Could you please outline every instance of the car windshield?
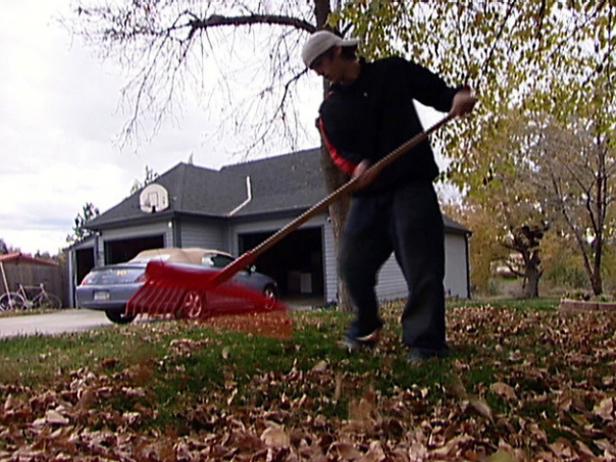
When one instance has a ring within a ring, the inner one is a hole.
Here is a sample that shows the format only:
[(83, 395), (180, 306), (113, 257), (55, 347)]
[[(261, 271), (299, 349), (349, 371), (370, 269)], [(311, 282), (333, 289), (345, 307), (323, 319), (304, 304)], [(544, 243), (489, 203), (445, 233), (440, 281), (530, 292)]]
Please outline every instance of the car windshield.
[(202, 262), (203, 266), (218, 268), (223, 268), (235, 260), (233, 258), (225, 255), (215, 254), (217, 255), (207, 255), (203, 257)]

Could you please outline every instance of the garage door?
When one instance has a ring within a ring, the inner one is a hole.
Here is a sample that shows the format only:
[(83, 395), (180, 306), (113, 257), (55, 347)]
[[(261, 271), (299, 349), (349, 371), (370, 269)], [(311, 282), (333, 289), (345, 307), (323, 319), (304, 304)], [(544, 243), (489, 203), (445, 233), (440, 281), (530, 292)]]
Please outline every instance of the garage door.
[[(255, 263), (258, 271), (274, 278), (277, 282), (282, 297), (323, 297), (323, 287), (322, 227), (312, 227), (295, 231), (258, 258)], [(273, 232), (261, 232), (259, 233), (247, 233), (238, 235), (240, 253), (250, 250), (273, 234)]]
[(105, 264), (110, 264), (124, 262), (129, 260), (135, 256), (140, 252), (144, 250), (159, 248), (164, 248), (164, 235), (154, 235), (152, 236), (145, 236), (136, 238), (105, 241), (104, 245), (105, 259)]

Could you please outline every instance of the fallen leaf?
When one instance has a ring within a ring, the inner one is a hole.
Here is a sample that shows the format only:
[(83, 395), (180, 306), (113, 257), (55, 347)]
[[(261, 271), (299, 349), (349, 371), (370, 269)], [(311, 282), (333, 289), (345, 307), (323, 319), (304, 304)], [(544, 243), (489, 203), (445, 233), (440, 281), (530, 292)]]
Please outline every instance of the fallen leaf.
[(502, 397), (509, 401), (513, 401), (517, 400), (517, 396), (513, 388), (509, 385), (505, 383), (501, 382), (497, 382), (490, 385), (490, 391), (497, 395)]
[(323, 360), (320, 360), (312, 369), (312, 371), (317, 372), (323, 372), (327, 369), (328, 365), (327, 361)]
[(231, 393), (231, 394), (227, 400), (227, 405), (230, 406), (235, 397), (238, 393), (238, 389), (236, 388), (235, 387)]
[(363, 422), (371, 419), (371, 414), (373, 410), (374, 406), (367, 398), (362, 398), (358, 400), (351, 400), (349, 403), (349, 420), (355, 421), (359, 421)]
[(58, 412), (54, 410), (48, 410), (45, 416), (45, 419), (47, 423), (52, 424), (62, 425), (66, 425), (69, 423), (69, 419)]
[(119, 364), (119, 360), (116, 358), (106, 358), (101, 361), (101, 366), (104, 368), (109, 369), (113, 368)]
[(382, 462), (386, 460), (386, 456), (381, 445), (380, 441), (371, 441), (369, 449), (359, 460), (359, 462)]
[(290, 438), (288, 434), (284, 431), (283, 427), (276, 425), (272, 425), (267, 428), (264, 431), (261, 435), (260, 438), (266, 445), (270, 447), (287, 448), (290, 446)]
[(332, 445), (332, 447), (338, 454), (338, 456), (344, 460), (348, 461), (352, 461), (358, 459), (362, 457), (362, 453), (355, 448), (354, 446), (349, 443), (343, 442), (337, 442)]
[(339, 371), (335, 376), (335, 383), (334, 402), (340, 401), (339, 400), (341, 396), (342, 386), (342, 375)]
[(602, 418), (603, 420), (610, 421), (614, 420), (614, 405), (613, 398), (605, 398), (599, 403), (594, 406), (593, 411), (594, 414)]
[(506, 451), (501, 449), (494, 453), (489, 456), (486, 460), (486, 462), (517, 462), (514, 456), (510, 454), (510, 453)]
[(554, 454), (562, 460), (570, 460), (574, 455), (577, 456), (569, 442), (562, 438), (560, 438), (553, 443), (548, 445)]
[(140, 387), (124, 387), (123, 386), (122, 391), (127, 397), (136, 398), (144, 398), (146, 395), (144, 389)]
[(133, 425), (140, 421), (141, 416), (139, 412), (125, 412), (122, 416), (123, 420), (129, 425)]
[(11, 394), (9, 394), (4, 404), (4, 411), (14, 410), (18, 405), (19, 401)]
[(86, 388), (82, 393), (77, 404), (77, 408), (81, 410), (86, 410), (90, 409), (96, 400), (96, 395), (94, 391), (90, 388)]
[(460, 399), (466, 399), (468, 394), (465, 387), (462, 382), (461, 378), (457, 374), (453, 374), (448, 389), (452, 395)]
[(477, 411), (481, 415), (487, 418), (492, 422), (494, 421), (492, 411), (490, 407), (484, 399), (476, 397), (473, 397), (468, 400), (471, 407)]
[(591, 458), (588, 460), (590, 460), (595, 457), (595, 456), (591, 449), (584, 443), (583, 442), (578, 440), (577, 442), (576, 440), (576, 444), (580, 452), (589, 458)]

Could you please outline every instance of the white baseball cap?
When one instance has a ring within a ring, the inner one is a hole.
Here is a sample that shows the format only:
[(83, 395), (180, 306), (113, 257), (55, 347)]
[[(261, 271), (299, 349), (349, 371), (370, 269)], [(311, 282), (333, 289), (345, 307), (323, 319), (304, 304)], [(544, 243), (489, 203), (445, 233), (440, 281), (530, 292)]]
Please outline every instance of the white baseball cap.
[(347, 47), (354, 47), (358, 45), (358, 39), (344, 39), (327, 30), (321, 30), (312, 34), (304, 46), (302, 52), (302, 58), (306, 66), (308, 67), (322, 54), (334, 46)]

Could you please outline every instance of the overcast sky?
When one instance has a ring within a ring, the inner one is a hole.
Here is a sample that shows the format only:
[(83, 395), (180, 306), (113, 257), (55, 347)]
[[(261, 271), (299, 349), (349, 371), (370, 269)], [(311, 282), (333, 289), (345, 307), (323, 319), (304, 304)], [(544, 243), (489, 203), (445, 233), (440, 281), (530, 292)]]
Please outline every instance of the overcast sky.
[[(0, 19), (0, 166), (0, 237), (8, 244), (25, 252), (47, 251), (54, 254), (66, 245), (65, 236), (72, 231), (73, 220), (86, 202), (93, 202), (103, 213), (127, 196), (134, 181), (143, 179), (146, 164), (160, 175), (192, 154), (195, 165), (217, 169), (224, 165), (242, 161), (234, 153), (248, 142), (247, 134), (241, 137), (226, 130), (222, 138), (216, 108), (205, 112), (202, 105), (183, 105), (183, 113), (164, 125), (154, 139), (122, 150), (117, 141), (128, 115), (120, 109), (120, 91), (127, 78), (111, 61), (101, 61), (77, 39), (72, 37), (54, 20), (62, 13), (67, 13), (69, 0), (3, 0)], [(319, 80), (312, 76), (301, 106), (305, 120), (313, 120), (319, 103)], [(298, 149), (316, 146), (319, 139), (315, 130), (299, 142)], [(284, 153), (289, 150), (272, 148), (252, 154), (251, 158)], [(426, 123), (439, 117), (434, 113), (424, 114)]]

